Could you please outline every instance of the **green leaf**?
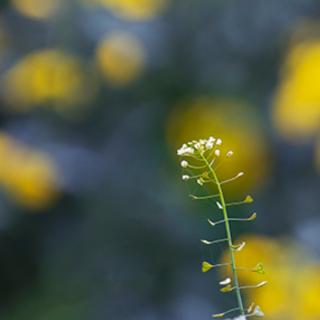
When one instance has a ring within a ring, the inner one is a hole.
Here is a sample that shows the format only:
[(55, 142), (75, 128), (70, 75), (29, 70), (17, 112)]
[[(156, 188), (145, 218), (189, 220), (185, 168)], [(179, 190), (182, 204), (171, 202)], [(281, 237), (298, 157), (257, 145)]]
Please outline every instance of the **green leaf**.
[(221, 292), (224, 293), (230, 292), (234, 289), (233, 288), (230, 284), (220, 289)]
[(252, 203), (253, 202), (253, 198), (249, 195), (247, 195), (244, 200), (243, 202), (246, 203)]
[(206, 180), (210, 179), (210, 177), (209, 172), (206, 171), (202, 173), (201, 177)]
[(253, 312), (255, 305), (256, 304), (252, 302), (248, 308), (247, 311), (249, 313)]
[(213, 268), (214, 268), (214, 265), (213, 265), (206, 261), (203, 261), (202, 264), (202, 271), (203, 273), (207, 272)]
[(256, 220), (257, 216), (257, 215), (258, 214), (254, 213), (246, 220), (248, 221), (252, 221)]
[(223, 318), (225, 315), (225, 313), (219, 313), (217, 314), (213, 314), (212, 317), (215, 318)]
[(252, 270), (252, 271), (257, 273), (260, 274), (264, 274), (266, 273), (264, 267), (265, 266), (261, 263), (258, 263)]

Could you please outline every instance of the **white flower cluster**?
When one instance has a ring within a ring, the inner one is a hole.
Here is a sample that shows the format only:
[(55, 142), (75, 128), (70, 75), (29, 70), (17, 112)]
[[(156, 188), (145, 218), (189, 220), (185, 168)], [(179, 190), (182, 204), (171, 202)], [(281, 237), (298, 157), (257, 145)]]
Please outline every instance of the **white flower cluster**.
[(256, 306), (255, 307), (253, 313), (250, 315), (254, 316), (259, 317), (264, 317), (264, 314), (260, 307), (258, 305)]
[(178, 148), (177, 153), (180, 157), (181, 156), (187, 155), (194, 154), (194, 148), (191, 147), (186, 144), (182, 144), (184, 145), (179, 149)]
[[(194, 140), (184, 144), (183, 144), (181, 148), (177, 150), (177, 155), (182, 156), (192, 155), (197, 151), (202, 152), (213, 149), (214, 146), (218, 146), (222, 144), (222, 140), (220, 139), (215, 139), (214, 137), (210, 137), (207, 139)], [(216, 155), (219, 156), (220, 154), (220, 150), (216, 150)]]
[[(177, 151), (178, 156), (185, 157), (191, 157), (199, 161), (203, 161), (203, 157), (206, 151), (213, 150), (205, 156), (212, 165), (216, 156), (216, 158), (220, 157), (221, 153), (220, 147), (223, 141), (219, 138), (215, 138), (211, 136), (207, 139), (193, 140), (182, 145)], [(205, 183), (210, 182), (209, 177), (205, 178), (205, 177), (198, 174), (192, 177), (186, 174), (182, 175), (182, 181), (187, 181), (192, 178), (196, 178), (197, 183), (201, 186)], [(187, 160), (183, 159), (180, 164), (182, 168), (186, 169), (187, 168), (198, 170), (204, 169), (204, 166), (194, 165), (195, 164), (190, 164)], [(233, 155), (233, 151), (229, 151), (224, 155), (228, 158)], [(239, 177), (244, 173), (240, 173), (238, 176), (229, 180), (233, 180)]]

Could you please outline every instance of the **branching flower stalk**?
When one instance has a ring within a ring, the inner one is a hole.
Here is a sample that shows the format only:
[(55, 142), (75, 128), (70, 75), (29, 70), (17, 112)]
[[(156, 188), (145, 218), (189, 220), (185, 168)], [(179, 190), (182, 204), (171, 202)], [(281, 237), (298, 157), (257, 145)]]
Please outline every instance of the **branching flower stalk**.
[(239, 284), (234, 254), (233, 244), (228, 215), (223, 192), (221, 186), (220, 182), (215, 172), (210, 164), (203, 154), (201, 154), (202, 159), (203, 159), (211, 173), (217, 186), (222, 207), (223, 215), (225, 223), (225, 228), (227, 236), (231, 260), (231, 266), (234, 280), (234, 284), (236, 292), (238, 303), (240, 314), (243, 315), (245, 314)]
[[(184, 144), (176, 153), (184, 159), (181, 162), (181, 167), (189, 172), (181, 176), (184, 181), (195, 181), (199, 186), (203, 187), (208, 184), (214, 184), (217, 192), (213, 194), (197, 195), (190, 194), (190, 197), (195, 200), (215, 200), (218, 208), (222, 213), (222, 219), (217, 221), (209, 219), (208, 223), (213, 227), (219, 224), (224, 224), (225, 228), (226, 237), (221, 239), (210, 240), (200, 240), (205, 245), (212, 245), (225, 242), (228, 246), (230, 261), (229, 263), (213, 264), (206, 261), (202, 261), (202, 271), (206, 272), (214, 268), (221, 267), (230, 266), (233, 280), (227, 278), (218, 283), (222, 286), (219, 291), (226, 293), (234, 291), (237, 299), (237, 307), (231, 309), (224, 312), (212, 315), (215, 318), (222, 318), (237, 311), (240, 314), (233, 320), (245, 320), (249, 317), (255, 316), (260, 317), (265, 316), (258, 305), (252, 304), (247, 308), (244, 307), (241, 291), (245, 289), (252, 289), (264, 286), (267, 282), (263, 281), (255, 285), (239, 285), (238, 270), (246, 268), (237, 267), (236, 262), (235, 254), (243, 249), (246, 246), (244, 242), (237, 244), (233, 243), (230, 223), (236, 221), (252, 221), (256, 219), (256, 212), (247, 218), (229, 218), (227, 207), (234, 206), (253, 202), (252, 197), (248, 195), (241, 201), (228, 203), (226, 202), (222, 186), (235, 180), (243, 176), (243, 171), (229, 179), (222, 181), (218, 178), (217, 169), (221, 164), (222, 160), (220, 147), (223, 140), (210, 137), (207, 139), (201, 139), (198, 141), (192, 141)], [(255, 266), (247, 271), (254, 272), (261, 274), (265, 274), (263, 264), (259, 263)], [(228, 158), (233, 155), (233, 151), (228, 151), (224, 158)]]

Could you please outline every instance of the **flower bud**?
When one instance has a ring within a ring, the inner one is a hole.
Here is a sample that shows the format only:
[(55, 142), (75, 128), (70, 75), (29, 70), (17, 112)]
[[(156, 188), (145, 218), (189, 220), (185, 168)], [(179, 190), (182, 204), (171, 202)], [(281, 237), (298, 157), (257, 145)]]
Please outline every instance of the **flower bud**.
[(186, 160), (182, 160), (184, 161), (181, 161), (181, 167), (186, 168), (188, 167), (188, 162)]
[(225, 280), (219, 282), (220, 285), (227, 285), (231, 283), (231, 279), (230, 278), (226, 278)]
[(200, 178), (198, 180), (197, 178), (197, 183), (201, 186), (203, 186), (203, 180), (204, 179)]

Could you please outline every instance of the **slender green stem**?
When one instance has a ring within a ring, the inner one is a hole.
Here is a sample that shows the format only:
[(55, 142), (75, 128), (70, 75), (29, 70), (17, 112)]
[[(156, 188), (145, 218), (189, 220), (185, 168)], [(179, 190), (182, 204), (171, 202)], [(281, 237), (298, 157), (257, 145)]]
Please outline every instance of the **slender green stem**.
[(223, 216), (224, 216), (226, 232), (227, 236), (231, 260), (231, 267), (234, 281), (234, 285), (236, 293), (239, 308), (241, 315), (245, 317), (245, 313), (243, 305), (242, 298), (239, 286), (239, 282), (237, 273), (237, 269), (235, 261), (235, 256), (234, 254), (232, 238), (230, 226), (226, 204), (224, 197), (223, 191), (219, 180), (214, 170), (206, 158), (202, 155), (201, 155), (216, 183), (221, 203), (222, 207)]

